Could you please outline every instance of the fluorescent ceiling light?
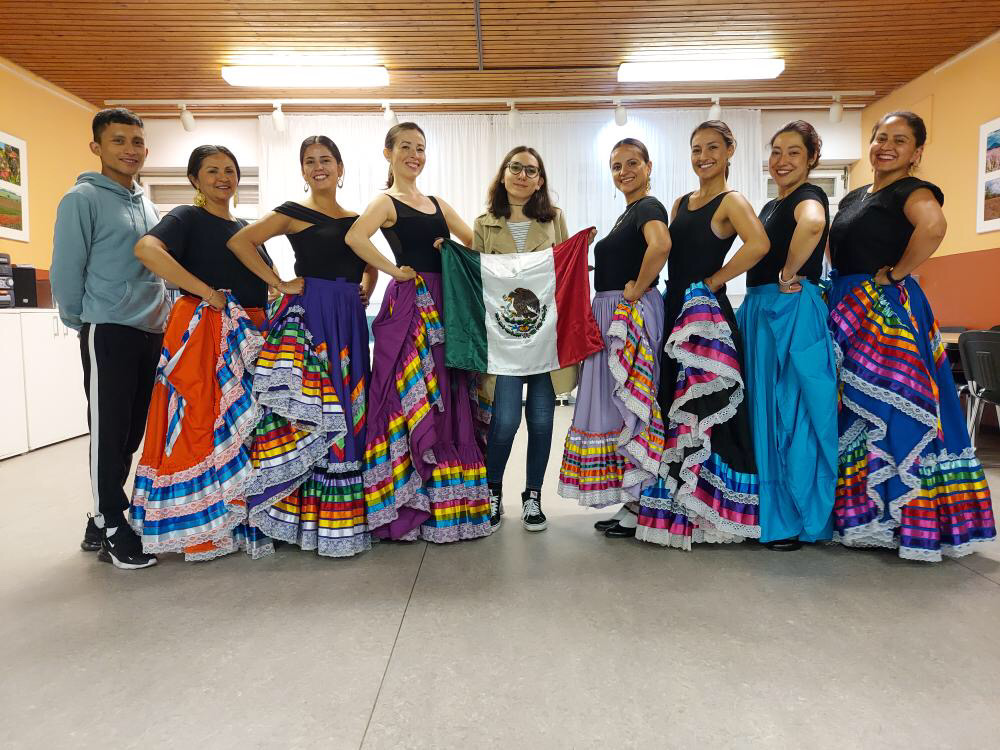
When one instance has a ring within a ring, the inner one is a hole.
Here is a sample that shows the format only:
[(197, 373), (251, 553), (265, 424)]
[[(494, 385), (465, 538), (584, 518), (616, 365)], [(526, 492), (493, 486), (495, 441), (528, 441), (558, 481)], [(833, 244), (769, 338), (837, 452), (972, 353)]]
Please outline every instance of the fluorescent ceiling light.
[[(325, 66), (368, 66), (381, 64), (381, 57), (374, 51), (323, 54), (276, 52), (242, 53), (229, 56), (226, 60), (226, 64), (237, 66), (255, 65), (266, 66), (280, 65)], [(740, 57), (753, 56), (745, 54)]]
[(263, 88), (363, 88), (388, 86), (389, 82), (389, 74), (385, 66), (324, 66), (302, 65), (263, 65), (259, 66), (228, 66), (221, 69), (222, 78), (232, 86), (246, 86)]
[(785, 65), (782, 58), (761, 58), (733, 59), (699, 59), (630, 63), (621, 64), (618, 71), (618, 82), (700, 81), (768, 79), (775, 78), (783, 72)]

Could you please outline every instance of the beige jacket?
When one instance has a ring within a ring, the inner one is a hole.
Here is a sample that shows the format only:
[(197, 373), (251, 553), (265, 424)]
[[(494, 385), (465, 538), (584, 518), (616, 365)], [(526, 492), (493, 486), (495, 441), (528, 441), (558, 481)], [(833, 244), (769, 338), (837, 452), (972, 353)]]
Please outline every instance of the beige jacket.
[[(473, 250), (485, 253), (516, 253), (517, 249), (506, 219), (485, 213), (477, 217), (474, 223), (474, 233)], [(557, 208), (557, 216), (550, 222), (543, 223), (533, 219), (525, 241), (524, 253), (551, 247), (568, 239), (568, 233), (564, 213)], [(574, 365), (551, 372), (554, 391), (557, 395), (569, 392), (577, 385), (579, 367)], [(495, 384), (495, 375), (480, 377), (480, 393), (492, 401)]]

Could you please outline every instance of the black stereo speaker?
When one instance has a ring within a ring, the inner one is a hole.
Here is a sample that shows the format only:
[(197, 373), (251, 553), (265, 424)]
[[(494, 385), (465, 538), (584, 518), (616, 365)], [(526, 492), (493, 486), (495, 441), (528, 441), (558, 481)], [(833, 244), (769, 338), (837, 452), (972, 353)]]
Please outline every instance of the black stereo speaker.
[(13, 266), (13, 288), (15, 300), (15, 307), (34, 308), (38, 306), (36, 270), (33, 266)]

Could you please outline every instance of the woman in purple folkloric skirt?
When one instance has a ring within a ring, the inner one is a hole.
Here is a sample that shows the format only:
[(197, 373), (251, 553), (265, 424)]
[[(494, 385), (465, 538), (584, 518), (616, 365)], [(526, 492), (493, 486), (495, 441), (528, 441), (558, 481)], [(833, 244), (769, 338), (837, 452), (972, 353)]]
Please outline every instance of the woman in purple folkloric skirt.
[(472, 244), (472, 231), (446, 202), (421, 194), (415, 183), (425, 163), (425, 134), (415, 123), (402, 123), (388, 130), (384, 154), (390, 165), (388, 191), (376, 197), (348, 233), (347, 241), (359, 256), (370, 261), (380, 254), (369, 239), (381, 227), (402, 270), (387, 290), (380, 311), (373, 324), (375, 343), (372, 382), (370, 390), (364, 472), (365, 497), (369, 528), (377, 538), (447, 542), (490, 535), (491, 531), (482, 439), (486, 431), (476, 422), (479, 415), (474, 374), (445, 367), (442, 323), (441, 260), (434, 241), (454, 234), (464, 245)]

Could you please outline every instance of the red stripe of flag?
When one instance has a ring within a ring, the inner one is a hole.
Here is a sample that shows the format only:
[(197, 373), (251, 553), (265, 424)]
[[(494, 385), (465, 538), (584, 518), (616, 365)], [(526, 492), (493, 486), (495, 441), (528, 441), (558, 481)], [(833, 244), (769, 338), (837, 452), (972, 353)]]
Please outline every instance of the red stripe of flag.
[(587, 265), (589, 228), (579, 232), (553, 248), (553, 255), (556, 279), (557, 339), (557, 348), (560, 365), (566, 366), (580, 362), (592, 354), (603, 349), (603, 340), (592, 311), (588, 270)]

